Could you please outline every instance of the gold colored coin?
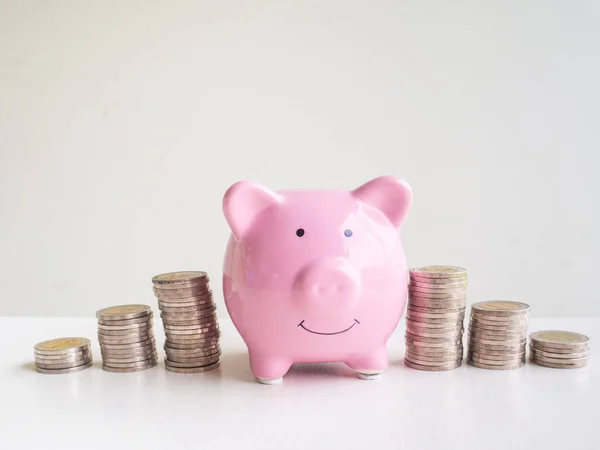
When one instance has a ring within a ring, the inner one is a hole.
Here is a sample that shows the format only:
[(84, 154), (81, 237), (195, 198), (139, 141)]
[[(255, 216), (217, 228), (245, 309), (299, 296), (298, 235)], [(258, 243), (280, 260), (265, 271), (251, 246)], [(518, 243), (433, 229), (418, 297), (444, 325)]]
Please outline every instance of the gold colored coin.
[(39, 343), (34, 346), (34, 350), (38, 352), (59, 352), (67, 350), (75, 350), (90, 346), (90, 342), (89, 339), (78, 337), (69, 337), (65, 338), (60, 338), (46, 341)]

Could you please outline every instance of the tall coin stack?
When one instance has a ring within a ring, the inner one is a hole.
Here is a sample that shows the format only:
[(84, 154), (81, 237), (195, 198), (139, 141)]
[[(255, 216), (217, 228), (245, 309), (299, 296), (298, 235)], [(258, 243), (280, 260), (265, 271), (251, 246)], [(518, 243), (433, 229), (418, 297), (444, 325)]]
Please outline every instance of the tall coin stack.
[(153, 314), (149, 305), (123, 305), (110, 307), (97, 311), (96, 315), (98, 319), (98, 337), (101, 349), (103, 360), (102, 368), (106, 371), (113, 372), (138, 372), (153, 367), (157, 365), (157, 356), (153, 326)]
[(589, 345), (590, 339), (586, 336), (578, 333), (556, 330), (546, 330), (532, 333), (530, 336), (530, 361), (538, 365), (554, 368), (576, 368), (585, 367), (590, 357), (590, 349)]
[(529, 306), (523, 303), (510, 301), (487, 301), (473, 304), (471, 308), (467, 361), (471, 365), (479, 368), (497, 370), (505, 370), (519, 368), (525, 364), (525, 352), (528, 320)]
[(91, 366), (93, 362), (90, 343), (89, 339), (78, 337), (69, 337), (50, 340), (39, 343), (34, 346), (35, 367), (37, 372), (48, 374), (62, 374), (81, 371)]
[(433, 371), (453, 370), (462, 364), (463, 351), (462, 339), (463, 333), (463, 325), (466, 303), (467, 271), (461, 267), (443, 266), (429, 266), (409, 270), (410, 278), (408, 304), (406, 318), (406, 341), (405, 364), (409, 367), (420, 370)]
[(198, 271), (186, 271), (169, 273), (158, 275), (152, 278), (155, 294), (158, 300), (166, 338), (164, 347), (166, 355), (165, 360), (165, 366), (168, 371), (180, 373), (197, 373), (211, 370), (219, 367), (221, 354), (220, 343), (220, 332), (216, 312), (216, 307), (209, 284), (209, 278), (206, 272)]

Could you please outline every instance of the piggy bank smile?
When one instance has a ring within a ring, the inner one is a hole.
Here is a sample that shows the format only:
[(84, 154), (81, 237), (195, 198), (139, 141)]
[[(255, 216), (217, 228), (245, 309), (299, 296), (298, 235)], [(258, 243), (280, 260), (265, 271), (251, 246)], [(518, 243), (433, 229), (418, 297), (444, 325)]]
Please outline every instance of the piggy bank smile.
[(300, 327), (306, 331), (313, 334), (321, 335), (325, 336), (341, 334), (349, 331), (356, 325), (361, 323), (358, 320), (354, 319), (354, 323), (347, 328), (339, 331), (329, 332), (321, 332), (312, 330), (308, 328), (304, 325), (305, 320), (303, 320), (296, 326)]
[(412, 191), (405, 181), (383, 175), (352, 190), (293, 190), (275, 191), (252, 181), (241, 181), (228, 188), (223, 200), (223, 211), (231, 231), (223, 267), (223, 292), (227, 309), (236, 328), (248, 346), (250, 369), (261, 384), (279, 383), (293, 363), (314, 363), (343, 362), (358, 373), (359, 378), (372, 379), (388, 366), (387, 341), (400, 320), (406, 301), (408, 273), (405, 257), (398, 230), (406, 218), (412, 202)]

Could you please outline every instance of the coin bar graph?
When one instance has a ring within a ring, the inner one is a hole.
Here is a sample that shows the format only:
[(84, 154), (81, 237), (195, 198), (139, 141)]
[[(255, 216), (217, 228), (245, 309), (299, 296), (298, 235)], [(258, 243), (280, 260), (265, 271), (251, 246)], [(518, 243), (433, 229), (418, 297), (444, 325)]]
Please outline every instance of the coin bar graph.
[[(447, 371), (461, 367), (463, 358), (463, 326), (466, 308), (467, 269), (451, 266), (426, 266), (410, 270), (406, 324), (404, 364), (409, 368), (425, 371)], [(221, 358), (220, 330), (208, 274), (202, 271), (187, 271), (161, 274), (152, 278), (153, 292), (157, 299), (166, 338), (164, 346), (166, 370), (183, 374), (207, 372), (219, 367)], [(528, 304), (512, 301), (485, 301), (472, 304), (469, 317), (467, 363), (475, 368), (491, 370), (508, 370), (522, 368), (526, 363), (528, 317), (530, 309)], [(139, 372), (158, 366), (158, 355), (153, 329), (153, 312), (151, 306), (140, 304), (110, 306), (97, 311), (98, 336), (102, 357), (102, 369), (108, 372)], [(573, 369), (585, 367), (591, 357), (590, 340), (586, 335), (562, 330), (545, 330), (529, 334), (529, 361), (536, 365), (557, 369)], [(66, 374), (82, 371), (94, 365), (90, 340), (84, 337), (64, 337), (41, 342), (34, 346), (34, 369), (41, 374)]]

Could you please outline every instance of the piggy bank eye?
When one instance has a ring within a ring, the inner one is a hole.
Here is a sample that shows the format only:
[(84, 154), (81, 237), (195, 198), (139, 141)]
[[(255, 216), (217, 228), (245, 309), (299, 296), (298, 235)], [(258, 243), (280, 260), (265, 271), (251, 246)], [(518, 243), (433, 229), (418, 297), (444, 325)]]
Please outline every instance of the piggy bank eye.
[(301, 228), (300, 228), (296, 230), (296, 234), (298, 237), (302, 237), (305, 233), (305, 230)]
[(353, 234), (352, 230), (351, 229), (347, 229), (344, 231), (344, 235), (347, 237), (351, 237)]

